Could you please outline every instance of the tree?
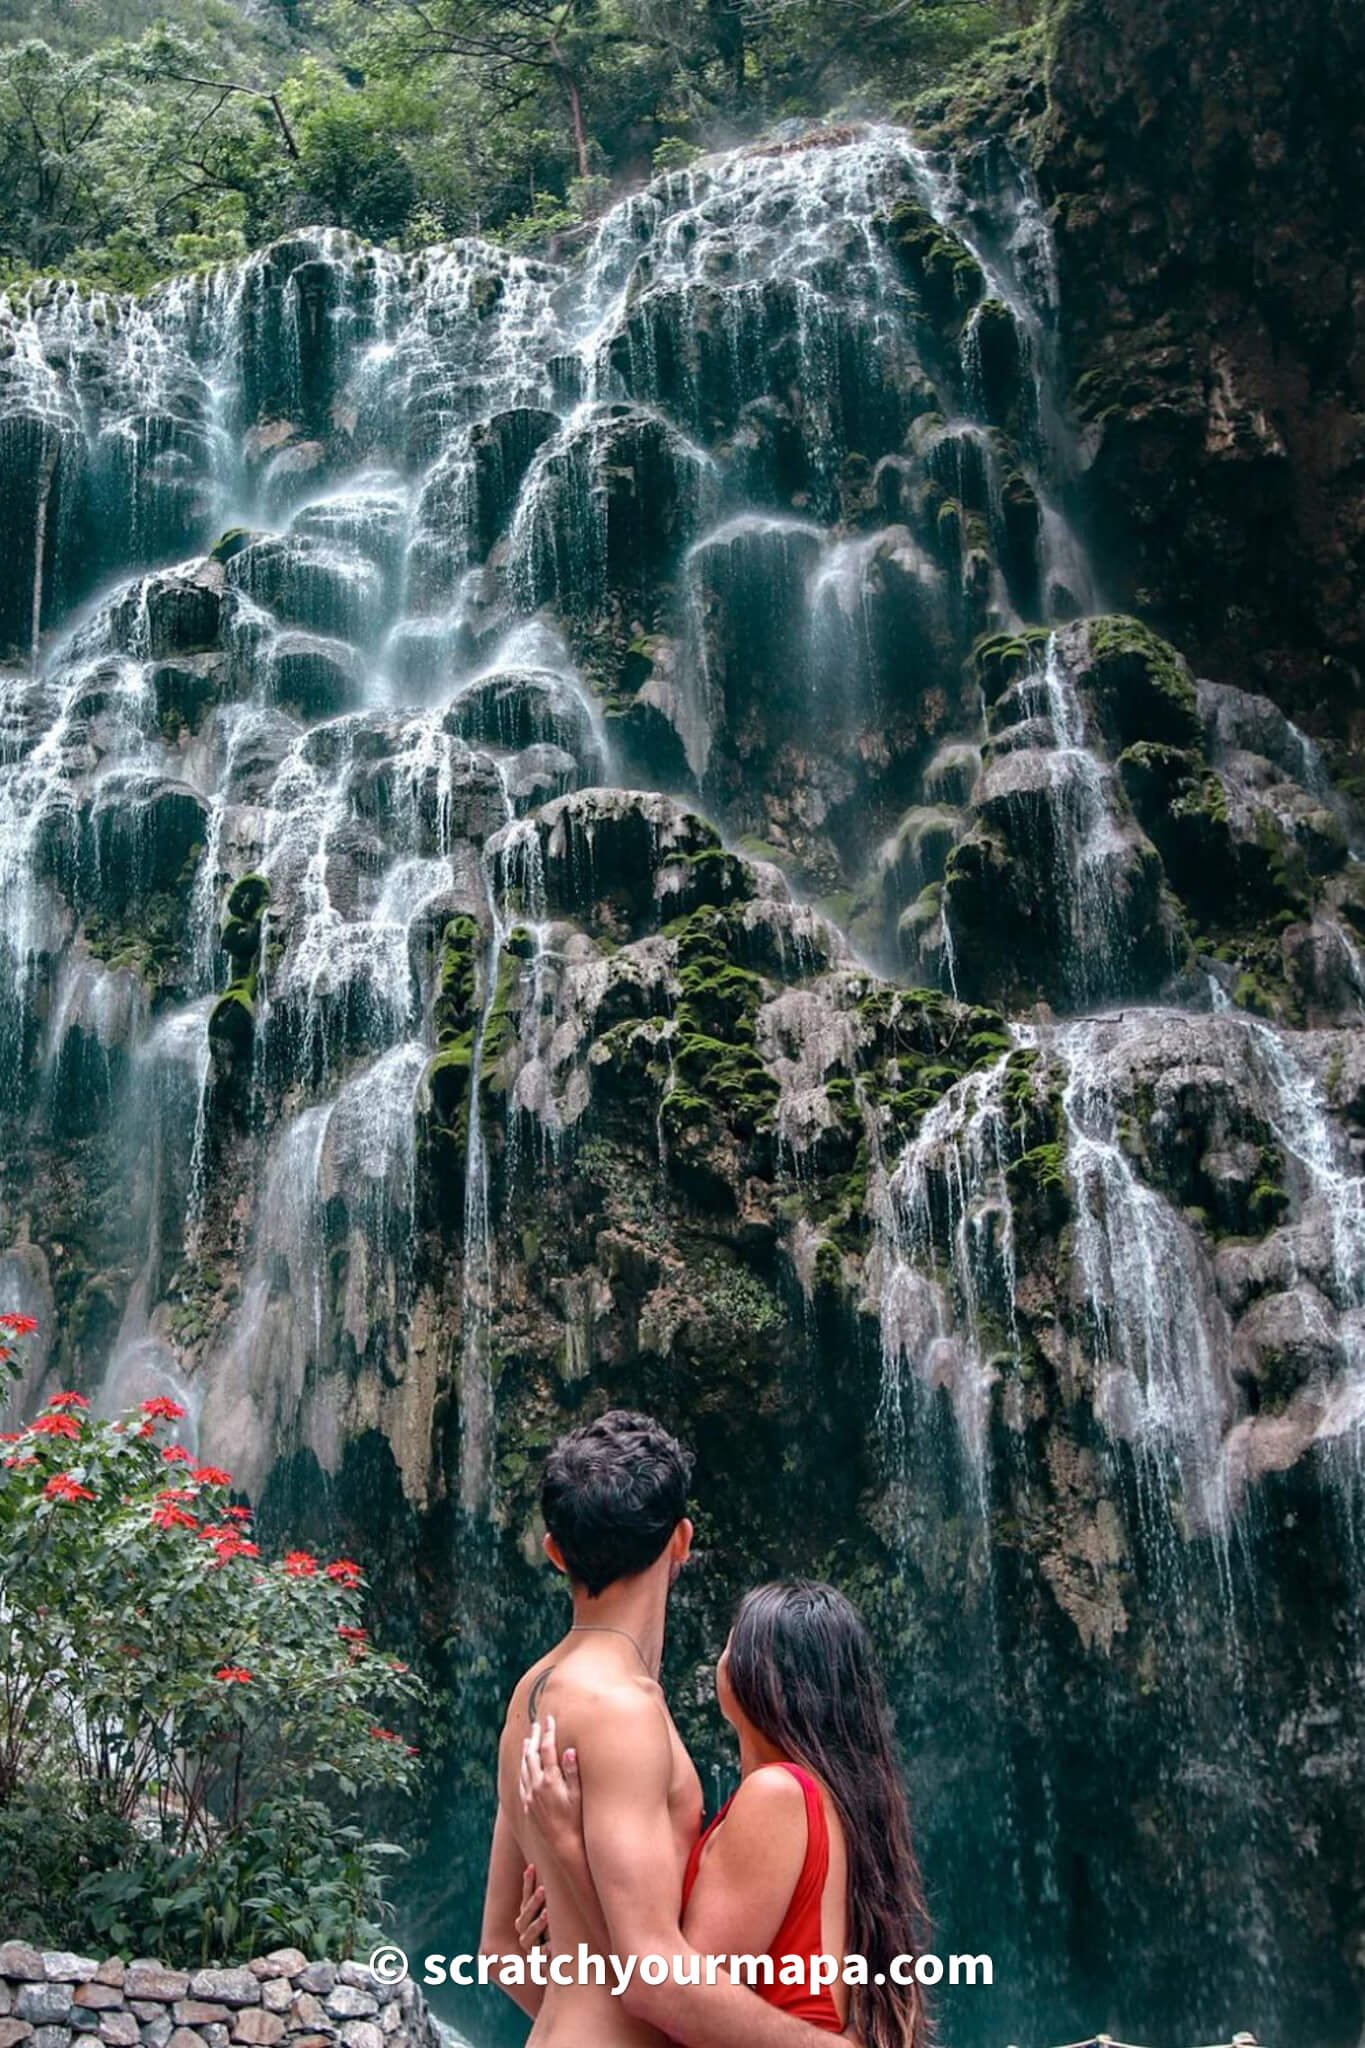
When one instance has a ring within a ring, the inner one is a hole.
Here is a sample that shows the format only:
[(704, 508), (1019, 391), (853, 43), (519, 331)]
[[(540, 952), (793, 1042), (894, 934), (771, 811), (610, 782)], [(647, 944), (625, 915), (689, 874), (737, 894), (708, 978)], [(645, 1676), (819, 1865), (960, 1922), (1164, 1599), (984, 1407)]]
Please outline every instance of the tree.
[(612, 32), (602, 30), (598, 0), (515, 0), (510, 6), (484, 0), (397, 0), (398, 10), (409, 19), (405, 43), (416, 58), (457, 57), (474, 62), (501, 112), (516, 112), (543, 77), (553, 80), (563, 95), (570, 121), (577, 175), (586, 180), (593, 173), (580, 79)]
[(90, 232), (108, 234), (118, 225), (117, 210), (109, 206), (100, 186), (95, 152), (119, 96), (115, 69), (103, 53), (73, 62), (36, 37), (0, 51), (0, 217), (6, 254), (39, 267), (60, 260)]

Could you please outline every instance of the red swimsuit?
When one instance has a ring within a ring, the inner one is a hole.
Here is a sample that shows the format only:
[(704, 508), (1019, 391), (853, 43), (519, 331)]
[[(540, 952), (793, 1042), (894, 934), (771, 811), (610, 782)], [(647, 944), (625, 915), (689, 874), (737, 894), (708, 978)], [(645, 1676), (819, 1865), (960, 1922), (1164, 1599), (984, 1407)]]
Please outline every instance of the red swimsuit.
[[(805, 1798), (807, 1829), (806, 1855), (784, 1918), (767, 1951), (774, 1961), (774, 1983), (753, 1986), (763, 2001), (819, 2029), (840, 2034), (844, 2027), (828, 1985), (814, 1992), (808, 1983), (783, 1985), (778, 1979), (783, 1957), (796, 1956), (806, 1960), (822, 1953), (822, 1899), (829, 1866), (829, 1833), (821, 1792), (815, 1779), (801, 1767), (786, 1762), (780, 1766), (798, 1780)], [(729, 1803), (699, 1837), (690, 1855), (683, 1884), (684, 1910), (694, 1887), (707, 1841), (728, 1815)]]

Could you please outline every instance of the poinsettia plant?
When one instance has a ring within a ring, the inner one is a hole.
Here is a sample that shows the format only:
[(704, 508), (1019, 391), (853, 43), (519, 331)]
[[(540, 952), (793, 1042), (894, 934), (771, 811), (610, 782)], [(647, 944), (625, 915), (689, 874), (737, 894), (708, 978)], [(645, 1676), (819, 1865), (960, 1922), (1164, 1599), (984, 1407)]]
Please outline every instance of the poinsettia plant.
[[(363, 1622), (364, 1578), (360, 1563), (295, 1549), (268, 1561), (255, 1541), (250, 1508), (234, 1498), (231, 1473), (198, 1460), (175, 1436), (186, 1410), (162, 1396), (115, 1420), (97, 1421), (84, 1394), (58, 1392), (35, 1419), (0, 1436), (0, 1808), (35, 1783), (65, 1783), (84, 1813), (114, 1816), (172, 1857), (215, 1858), (220, 1867), (265, 1815), (278, 1828), (281, 1797), (305, 1800), (412, 1788), (418, 1752), (398, 1730), (418, 1712), (425, 1694), (417, 1675), (375, 1646)], [(32, 1324), (15, 1316), (0, 1318), (0, 1346), (10, 1363)]]

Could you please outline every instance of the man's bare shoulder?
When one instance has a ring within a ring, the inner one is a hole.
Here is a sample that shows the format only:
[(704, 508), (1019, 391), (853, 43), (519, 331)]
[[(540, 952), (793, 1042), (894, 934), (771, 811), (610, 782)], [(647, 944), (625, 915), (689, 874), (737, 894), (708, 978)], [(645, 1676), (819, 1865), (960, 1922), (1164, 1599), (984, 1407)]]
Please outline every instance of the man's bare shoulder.
[(559, 1723), (582, 1725), (584, 1733), (599, 1726), (622, 1730), (660, 1720), (666, 1713), (662, 1687), (643, 1673), (624, 1675), (607, 1663), (561, 1648), (540, 1659), (523, 1674), (509, 1702), (506, 1724), (508, 1734), (526, 1734), (532, 1722), (552, 1714)]

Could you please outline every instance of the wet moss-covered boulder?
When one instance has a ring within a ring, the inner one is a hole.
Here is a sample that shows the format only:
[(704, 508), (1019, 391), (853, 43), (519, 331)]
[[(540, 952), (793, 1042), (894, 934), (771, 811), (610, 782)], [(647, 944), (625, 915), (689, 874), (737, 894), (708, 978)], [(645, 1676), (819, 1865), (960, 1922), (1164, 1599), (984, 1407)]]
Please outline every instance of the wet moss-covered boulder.
[(513, 896), (532, 915), (538, 893), (552, 912), (573, 917), (586, 927), (618, 940), (633, 937), (704, 902), (721, 903), (752, 896), (756, 885), (750, 866), (724, 849), (715, 828), (695, 812), (659, 794), (600, 789), (579, 791), (542, 806), (531, 819), (494, 836), (488, 848)]
[(467, 459), (470, 467), (467, 536), (470, 560), (482, 560), (491, 552), (511, 520), (525, 476), (537, 452), (560, 428), (559, 416), (540, 408), (523, 406), (508, 409), (477, 425), (471, 432)]
[(193, 576), (163, 574), (149, 579), (140, 595), (124, 602), (131, 645), (155, 659), (215, 651), (220, 645), (223, 592), (220, 576), (204, 572)]
[(1166, 642), (1135, 618), (1115, 616), (1092, 619), (1066, 632), (1067, 658), (1074, 663), (1077, 684), (1093, 700), (1105, 737), (1116, 752), (1137, 742), (1156, 742), (1178, 747), (1203, 747), (1204, 730), (1195, 682), (1184, 659)]
[(464, 912), (447, 923), (442, 935), (432, 1021), (438, 1045), (444, 1048), (470, 1034), (477, 1020), (483, 957), (488, 944), (482, 927), (474, 916)]
[(383, 574), (359, 549), (326, 542), (312, 535), (257, 538), (230, 559), (225, 572), (229, 582), (275, 615), (282, 624), (313, 634), (355, 643), (364, 642), (378, 627), (383, 603)]
[(186, 783), (137, 776), (126, 781), (117, 777), (98, 794), (89, 812), (89, 857), (85, 864), (84, 885), (92, 901), (105, 912), (123, 913), (146, 898), (174, 892), (187, 882), (202, 853), (206, 835), (206, 807), (203, 797)]
[(972, 308), (983, 298), (987, 286), (980, 265), (958, 236), (939, 222), (920, 201), (908, 198), (898, 203), (886, 220), (883, 232), (907, 279), (917, 293), (929, 321), (940, 329), (957, 331)]
[(973, 673), (987, 704), (993, 704), (1017, 678), (1036, 666), (1046, 647), (1049, 635), (1040, 628), (1010, 633), (999, 633), (985, 637), (976, 644), (971, 659)]
[(567, 753), (579, 764), (596, 769), (601, 767), (601, 748), (587, 701), (565, 678), (550, 671), (498, 671), (461, 690), (443, 720), (445, 731), (488, 744), (519, 751), (538, 745), (550, 745)]
[(1015, 313), (1000, 298), (983, 299), (971, 315), (963, 347), (967, 378), (978, 387), (975, 395), (988, 421), (1020, 437), (1029, 430), (1035, 400), (1028, 372), (1028, 346)]
[(280, 634), (270, 649), (267, 686), (271, 700), (307, 721), (331, 717), (356, 708), (363, 700), (365, 689), (365, 668), (357, 652), (343, 640), (296, 630)]
[(241, 1118), (247, 1107), (256, 1049), (258, 982), (265, 941), (265, 921), (272, 893), (269, 877), (257, 871), (241, 876), (228, 892), (219, 933), (219, 945), (228, 965), (229, 983), (209, 1014), (208, 1038), (217, 1096), (231, 1114)]

